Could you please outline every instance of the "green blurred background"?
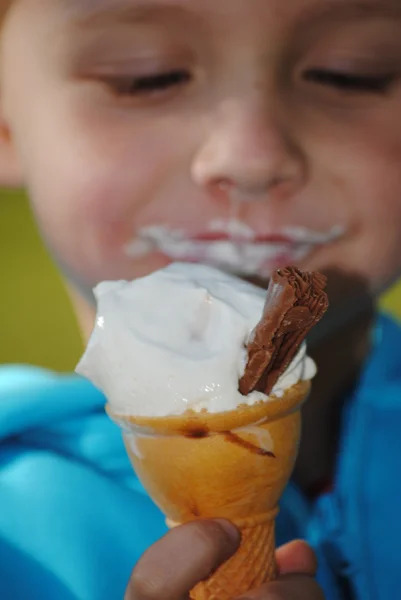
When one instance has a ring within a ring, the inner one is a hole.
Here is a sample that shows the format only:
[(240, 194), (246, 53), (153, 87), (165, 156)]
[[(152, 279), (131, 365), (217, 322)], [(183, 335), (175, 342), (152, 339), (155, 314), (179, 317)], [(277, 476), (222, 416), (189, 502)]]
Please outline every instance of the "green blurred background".
[(56, 269), (49, 258), (41, 242), (30, 213), (27, 200), (21, 192), (0, 191), (0, 250), (1, 254), (0, 271), (1, 292), (0, 309), (0, 363), (29, 363), (55, 369), (61, 371), (68, 371), (73, 369), (80, 355), (82, 348), (79, 332), (68, 298)]
[[(0, 363), (29, 363), (63, 371), (73, 370), (82, 350), (82, 346), (77, 325), (68, 298), (56, 269), (49, 258), (41, 242), (30, 213), (26, 197), (20, 192), (0, 191), (0, 250), (2, 258), (0, 264), (1, 297), (0, 304)], [(383, 306), (401, 319), (401, 285), (397, 285), (383, 299)]]

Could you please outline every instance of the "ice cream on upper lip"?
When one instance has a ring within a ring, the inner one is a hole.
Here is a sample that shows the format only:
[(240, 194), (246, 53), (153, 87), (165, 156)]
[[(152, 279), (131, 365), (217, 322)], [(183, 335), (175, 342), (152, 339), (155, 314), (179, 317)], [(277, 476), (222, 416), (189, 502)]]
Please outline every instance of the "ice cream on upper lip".
[[(253, 404), (268, 397), (257, 390), (243, 396), (239, 390), (239, 381), (244, 373), (248, 358), (246, 345), (263, 312), (267, 292), (237, 278), (207, 266), (176, 263), (148, 276), (129, 282), (103, 282), (95, 290), (98, 306), (97, 322), (86, 351), (77, 368), (77, 372), (87, 377), (104, 392), (114, 413), (124, 415), (151, 416), (179, 415), (190, 409), (197, 411), (204, 409), (212, 413), (232, 410), (242, 404)], [(299, 381), (312, 379), (316, 370), (313, 361), (307, 356), (305, 344), (301, 344), (298, 352), (272, 389), (272, 395), (279, 396)]]
[(184, 229), (172, 228), (162, 224), (145, 227), (138, 231), (135, 238), (125, 246), (125, 252), (128, 256), (136, 258), (158, 250), (174, 261), (198, 262), (247, 276), (258, 275), (266, 277), (276, 268), (285, 264), (296, 264), (303, 260), (318, 247), (335, 241), (344, 235), (345, 227), (337, 225), (326, 231), (319, 232), (301, 227), (286, 227), (262, 233), (256, 231), (245, 223), (235, 218), (213, 220), (201, 231), (186, 232)]

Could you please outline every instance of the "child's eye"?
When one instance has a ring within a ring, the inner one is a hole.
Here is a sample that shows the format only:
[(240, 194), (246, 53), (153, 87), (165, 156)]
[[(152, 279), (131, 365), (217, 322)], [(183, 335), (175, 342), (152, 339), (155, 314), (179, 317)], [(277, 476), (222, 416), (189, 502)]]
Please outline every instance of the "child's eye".
[(133, 78), (114, 78), (109, 80), (108, 83), (118, 95), (127, 95), (135, 96), (146, 95), (165, 92), (172, 88), (177, 87), (189, 82), (191, 79), (191, 74), (185, 70), (176, 70), (167, 72)]
[(394, 81), (394, 74), (389, 74), (372, 76), (326, 70), (322, 69), (312, 69), (304, 73), (304, 79), (309, 82), (315, 83), (324, 86), (332, 87), (345, 92), (368, 93), (374, 93), (378, 94), (386, 92)]

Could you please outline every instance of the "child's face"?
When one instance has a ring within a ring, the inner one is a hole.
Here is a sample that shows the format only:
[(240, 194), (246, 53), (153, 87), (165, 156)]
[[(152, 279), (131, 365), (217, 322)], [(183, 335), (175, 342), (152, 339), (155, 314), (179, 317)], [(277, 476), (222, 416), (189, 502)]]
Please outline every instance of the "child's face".
[(359, 275), (377, 288), (399, 272), (401, 259), (401, 8), (399, 0), (123, 0), (21, 0), (14, 5), (4, 29), (2, 80), (4, 118), (21, 163), (21, 172), (46, 239), (67, 272), (88, 286), (107, 278), (133, 278), (165, 265), (172, 259), (206, 261), (242, 274), (267, 276), (275, 266), (294, 261), (304, 268), (333, 269)]

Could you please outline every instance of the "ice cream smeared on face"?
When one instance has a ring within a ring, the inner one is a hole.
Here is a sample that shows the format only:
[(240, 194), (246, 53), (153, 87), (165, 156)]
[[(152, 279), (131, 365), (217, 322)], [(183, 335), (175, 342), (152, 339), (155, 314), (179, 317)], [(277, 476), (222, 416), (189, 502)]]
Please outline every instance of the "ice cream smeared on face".
[[(247, 345), (263, 313), (266, 299), (266, 291), (213, 268), (201, 265), (177, 263), (133, 282), (104, 282), (95, 289), (98, 306), (97, 322), (86, 351), (77, 368), (77, 372), (88, 378), (104, 392), (114, 413), (123, 415), (152, 416), (180, 415), (187, 410), (217, 412), (230, 411), (243, 404), (250, 405), (269, 398), (264, 392), (254, 389), (245, 395), (239, 391), (239, 381), (243, 378), (248, 360)], [(271, 389), (269, 395), (280, 396), (299, 381), (312, 379), (316, 371), (313, 361), (307, 356), (305, 344), (301, 344), (297, 352)]]
[(287, 227), (259, 234), (247, 224), (236, 218), (238, 207), (238, 201), (233, 204), (232, 210), (233, 216), (227, 220), (219, 219), (211, 221), (203, 231), (189, 232), (182, 229), (174, 229), (162, 224), (148, 226), (136, 232), (136, 237), (126, 245), (124, 250), (129, 257), (138, 258), (157, 251), (175, 261), (202, 263), (245, 276), (269, 277), (277, 265), (289, 262), (298, 263), (312, 253), (316, 248), (330, 244), (342, 237), (346, 231), (343, 226), (338, 225), (327, 231), (319, 232), (299, 227)]

